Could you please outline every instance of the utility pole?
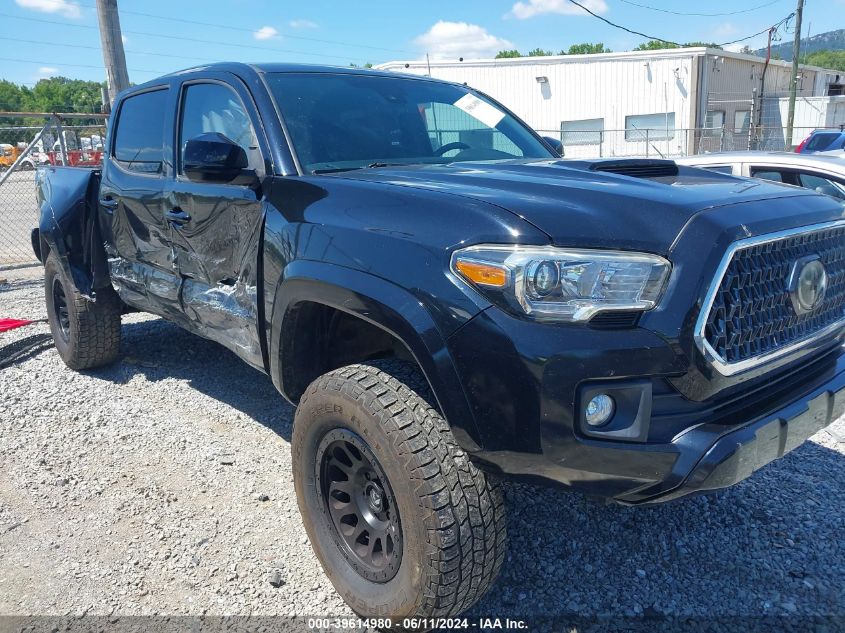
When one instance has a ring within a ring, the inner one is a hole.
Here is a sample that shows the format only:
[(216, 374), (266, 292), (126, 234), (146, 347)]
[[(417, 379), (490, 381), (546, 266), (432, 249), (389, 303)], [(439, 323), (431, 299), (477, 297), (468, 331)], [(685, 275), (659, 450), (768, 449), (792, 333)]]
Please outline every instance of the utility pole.
[(103, 55), (107, 79), (109, 99), (109, 103), (115, 103), (116, 95), (121, 91), (129, 87), (129, 82), (118, 12), (117, 0), (96, 0), (97, 9)]
[(793, 129), (799, 65), (801, 35), (802, 19), (804, 0), (798, 0), (796, 12), (796, 19), (793, 51), (792, 68), (790, 82), (790, 88), (785, 145), (787, 151), (791, 149), (793, 138)]

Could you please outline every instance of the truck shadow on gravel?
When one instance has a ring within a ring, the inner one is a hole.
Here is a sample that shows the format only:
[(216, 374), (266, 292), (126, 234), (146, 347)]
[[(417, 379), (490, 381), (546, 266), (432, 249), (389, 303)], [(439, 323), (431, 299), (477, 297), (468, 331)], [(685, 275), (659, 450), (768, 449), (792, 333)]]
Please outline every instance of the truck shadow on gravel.
[[(811, 615), (845, 616), (845, 540), (845, 473), (843, 453), (809, 442), (735, 487), (715, 495), (697, 497), (657, 507), (635, 508), (599, 504), (576, 494), (524, 484), (506, 483), (505, 488), (509, 511), (509, 552), (500, 578), (493, 589), (468, 615), (478, 617), (523, 618), (530, 622), (541, 618), (648, 617), (779, 616), (793, 619)], [(187, 381), (192, 388), (246, 415), (286, 439), (290, 440), (294, 410), (276, 391), (269, 378), (248, 366), (217, 344), (192, 335), (161, 319), (124, 324), (121, 362), (90, 374), (104, 380), (125, 383), (141, 373), (150, 381), (173, 379)]]

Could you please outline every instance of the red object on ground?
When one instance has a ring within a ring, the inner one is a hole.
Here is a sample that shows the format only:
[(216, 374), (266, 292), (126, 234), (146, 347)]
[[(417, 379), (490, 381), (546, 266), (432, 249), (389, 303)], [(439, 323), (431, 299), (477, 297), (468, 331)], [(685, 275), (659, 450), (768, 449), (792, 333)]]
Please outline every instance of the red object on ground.
[(8, 319), (0, 318), (0, 333), (20, 327), (27, 325), (33, 322), (29, 320)]

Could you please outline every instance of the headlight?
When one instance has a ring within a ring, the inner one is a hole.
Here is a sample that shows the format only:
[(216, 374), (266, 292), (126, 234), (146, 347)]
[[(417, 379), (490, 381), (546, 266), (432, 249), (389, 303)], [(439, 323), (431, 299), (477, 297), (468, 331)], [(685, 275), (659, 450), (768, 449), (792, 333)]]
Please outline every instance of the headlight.
[(527, 246), (480, 245), (458, 250), (453, 254), (451, 264), (453, 272), (470, 283), (491, 300), (539, 319), (575, 322), (584, 322), (599, 312), (618, 310), (649, 310), (656, 305), (669, 276), (671, 265), (666, 259), (655, 255), (631, 252)]

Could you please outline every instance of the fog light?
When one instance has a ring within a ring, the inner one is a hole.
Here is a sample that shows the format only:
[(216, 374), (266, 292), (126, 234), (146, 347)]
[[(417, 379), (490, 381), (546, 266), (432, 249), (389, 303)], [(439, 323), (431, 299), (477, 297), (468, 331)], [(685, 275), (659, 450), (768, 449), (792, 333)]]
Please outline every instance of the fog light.
[(585, 414), (585, 419), (588, 424), (593, 427), (597, 427), (606, 424), (612, 417), (615, 410), (615, 406), (613, 398), (605, 394), (598, 394), (589, 401), (586, 407)]

